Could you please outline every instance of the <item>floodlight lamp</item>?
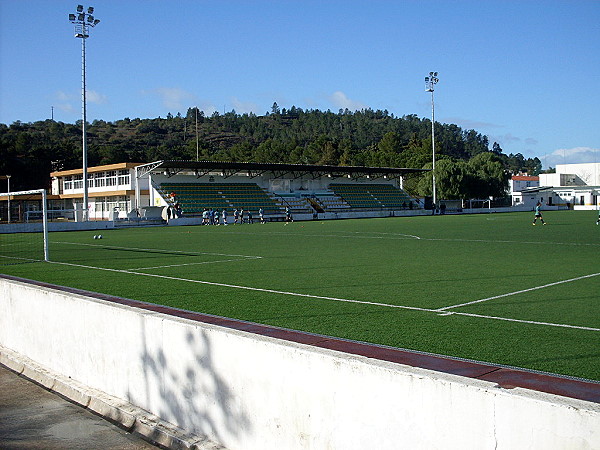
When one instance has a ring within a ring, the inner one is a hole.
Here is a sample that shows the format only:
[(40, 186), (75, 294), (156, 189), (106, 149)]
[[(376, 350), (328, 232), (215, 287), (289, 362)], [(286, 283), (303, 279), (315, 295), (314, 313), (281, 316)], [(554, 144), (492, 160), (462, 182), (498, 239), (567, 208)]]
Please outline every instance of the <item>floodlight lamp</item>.
[(69, 20), (71, 21), (75, 21), (76, 19), (76, 18), (75, 14), (69, 14)]
[(83, 12), (84, 8), (83, 5), (78, 5), (77, 8), (77, 12), (81, 12), (79, 13)]
[(96, 26), (99, 22), (100, 24), (100, 20), (99, 19), (95, 19), (93, 25), (94, 26)]
[(93, 7), (89, 7), (87, 12), (89, 13), (87, 14), (93, 14), (94, 9)]
[(81, 13), (80, 15), (79, 13), (77, 20), (80, 21), (84, 21), (85, 19), (85, 14)]
[(429, 81), (429, 77), (425, 77), (425, 82), (428, 83)]
[(95, 18), (91, 15), (88, 16), (88, 21), (89, 23), (93, 23), (94, 19)]

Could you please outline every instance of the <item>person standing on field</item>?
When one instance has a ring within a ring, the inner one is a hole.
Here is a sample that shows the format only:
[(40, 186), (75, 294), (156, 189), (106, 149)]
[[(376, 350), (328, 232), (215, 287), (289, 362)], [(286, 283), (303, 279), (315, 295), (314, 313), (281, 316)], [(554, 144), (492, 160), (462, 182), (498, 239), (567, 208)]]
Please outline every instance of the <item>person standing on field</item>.
[(546, 225), (545, 221), (543, 219), (540, 208), (541, 208), (541, 203), (539, 202), (538, 201), (535, 208), (535, 212), (534, 219), (532, 225), (534, 225), (535, 227), (537, 219), (539, 218), (542, 224), (545, 225)]

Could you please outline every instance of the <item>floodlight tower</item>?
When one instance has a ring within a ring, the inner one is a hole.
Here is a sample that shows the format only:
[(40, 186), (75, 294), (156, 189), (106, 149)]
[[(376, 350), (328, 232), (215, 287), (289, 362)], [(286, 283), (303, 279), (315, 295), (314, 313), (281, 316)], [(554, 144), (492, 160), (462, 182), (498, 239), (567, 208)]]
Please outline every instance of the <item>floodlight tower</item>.
[(69, 14), (69, 19), (75, 26), (75, 37), (82, 39), (82, 132), (83, 176), (83, 220), (87, 222), (89, 213), (88, 206), (87, 153), (86, 130), (86, 123), (87, 119), (86, 108), (86, 54), (85, 41), (89, 36), (89, 29), (95, 27), (100, 21), (93, 16), (94, 8), (89, 6), (86, 13), (83, 5), (77, 5), (76, 14)]
[(435, 131), (434, 96), (434, 87), (439, 81), (438, 77), (438, 72), (430, 72), (428, 76), (425, 77), (425, 81), (426, 91), (431, 93), (432, 120), (432, 185), (432, 189), (434, 209), (437, 203), (436, 192), (435, 165)]

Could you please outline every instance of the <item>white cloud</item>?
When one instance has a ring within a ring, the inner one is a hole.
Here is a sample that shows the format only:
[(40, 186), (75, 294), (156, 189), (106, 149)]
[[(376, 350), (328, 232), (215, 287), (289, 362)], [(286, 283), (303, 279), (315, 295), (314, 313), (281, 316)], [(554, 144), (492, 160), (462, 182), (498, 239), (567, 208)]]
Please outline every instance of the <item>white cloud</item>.
[(260, 110), (257, 104), (250, 102), (241, 102), (237, 97), (232, 97), (230, 101), (236, 113), (241, 114), (254, 112), (255, 113)]
[(86, 93), (86, 100), (89, 102), (97, 104), (105, 104), (107, 103), (107, 99), (106, 95), (98, 93), (99, 92), (87, 90)]
[(142, 91), (142, 94), (158, 96), (162, 102), (163, 106), (170, 110), (179, 111), (190, 106), (197, 102), (195, 96), (191, 93), (179, 88), (161, 87), (155, 89)]
[(71, 114), (77, 111), (73, 104), (77, 100), (77, 96), (69, 94), (63, 91), (56, 91), (54, 95), (54, 100), (58, 101), (53, 105), (60, 111)]
[(538, 141), (536, 139), (532, 138), (526, 138), (525, 140), (525, 144), (533, 146), (538, 144)]
[(465, 119), (457, 117), (449, 117), (442, 120), (446, 123), (456, 124), (462, 128), (469, 129), (474, 129), (476, 130), (480, 128), (499, 128), (504, 127), (501, 125), (468, 119)]
[(214, 112), (218, 111), (215, 105), (208, 101), (199, 101), (197, 105), (195, 106), (197, 106), (199, 110), (204, 112), (205, 116), (209, 116), (213, 114)]
[(55, 94), (55, 98), (59, 101), (68, 102), (66, 101), (70, 101), (74, 98), (72, 96), (68, 94), (63, 91), (57, 91)]
[(76, 109), (72, 104), (68, 103), (60, 103), (54, 106), (59, 110), (70, 114), (76, 112)]
[(503, 142), (520, 142), (521, 140), (522, 139), (509, 133), (508, 133), (498, 138)]
[(575, 147), (568, 149), (558, 149), (540, 158), (545, 168), (546, 167), (556, 167), (557, 164), (565, 164), (588, 163), (600, 162), (600, 149), (596, 149), (588, 147)]
[(361, 102), (350, 99), (346, 96), (346, 94), (341, 91), (336, 91), (328, 97), (329, 101), (335, 106), (342, 109), (349, 109), (350, 111), (354, 111), (364, 109), (368, 107)]
[[(54, 99), (57, 103), (53, 105), (59, 110), (68, 113), (73, 113), (81, 108), (81, 91), (70, 93), (62, 91), (56, 91), (54, 95)], [(105, 104), (108, 102), (107, 96), (94, 91), (86, 90), (86, 103)]]

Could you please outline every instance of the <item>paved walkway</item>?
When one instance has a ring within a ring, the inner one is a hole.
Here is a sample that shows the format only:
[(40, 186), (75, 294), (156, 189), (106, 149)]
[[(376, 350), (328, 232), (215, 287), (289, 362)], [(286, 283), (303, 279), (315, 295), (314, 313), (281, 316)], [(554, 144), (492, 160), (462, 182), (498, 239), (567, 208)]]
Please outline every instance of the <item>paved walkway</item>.
[(156, 449), (151, 444), (105, 420), (86, 409), (72, 403), (9, 370), (0, 364), (0, 449), (116, 449), (123, 450)]

